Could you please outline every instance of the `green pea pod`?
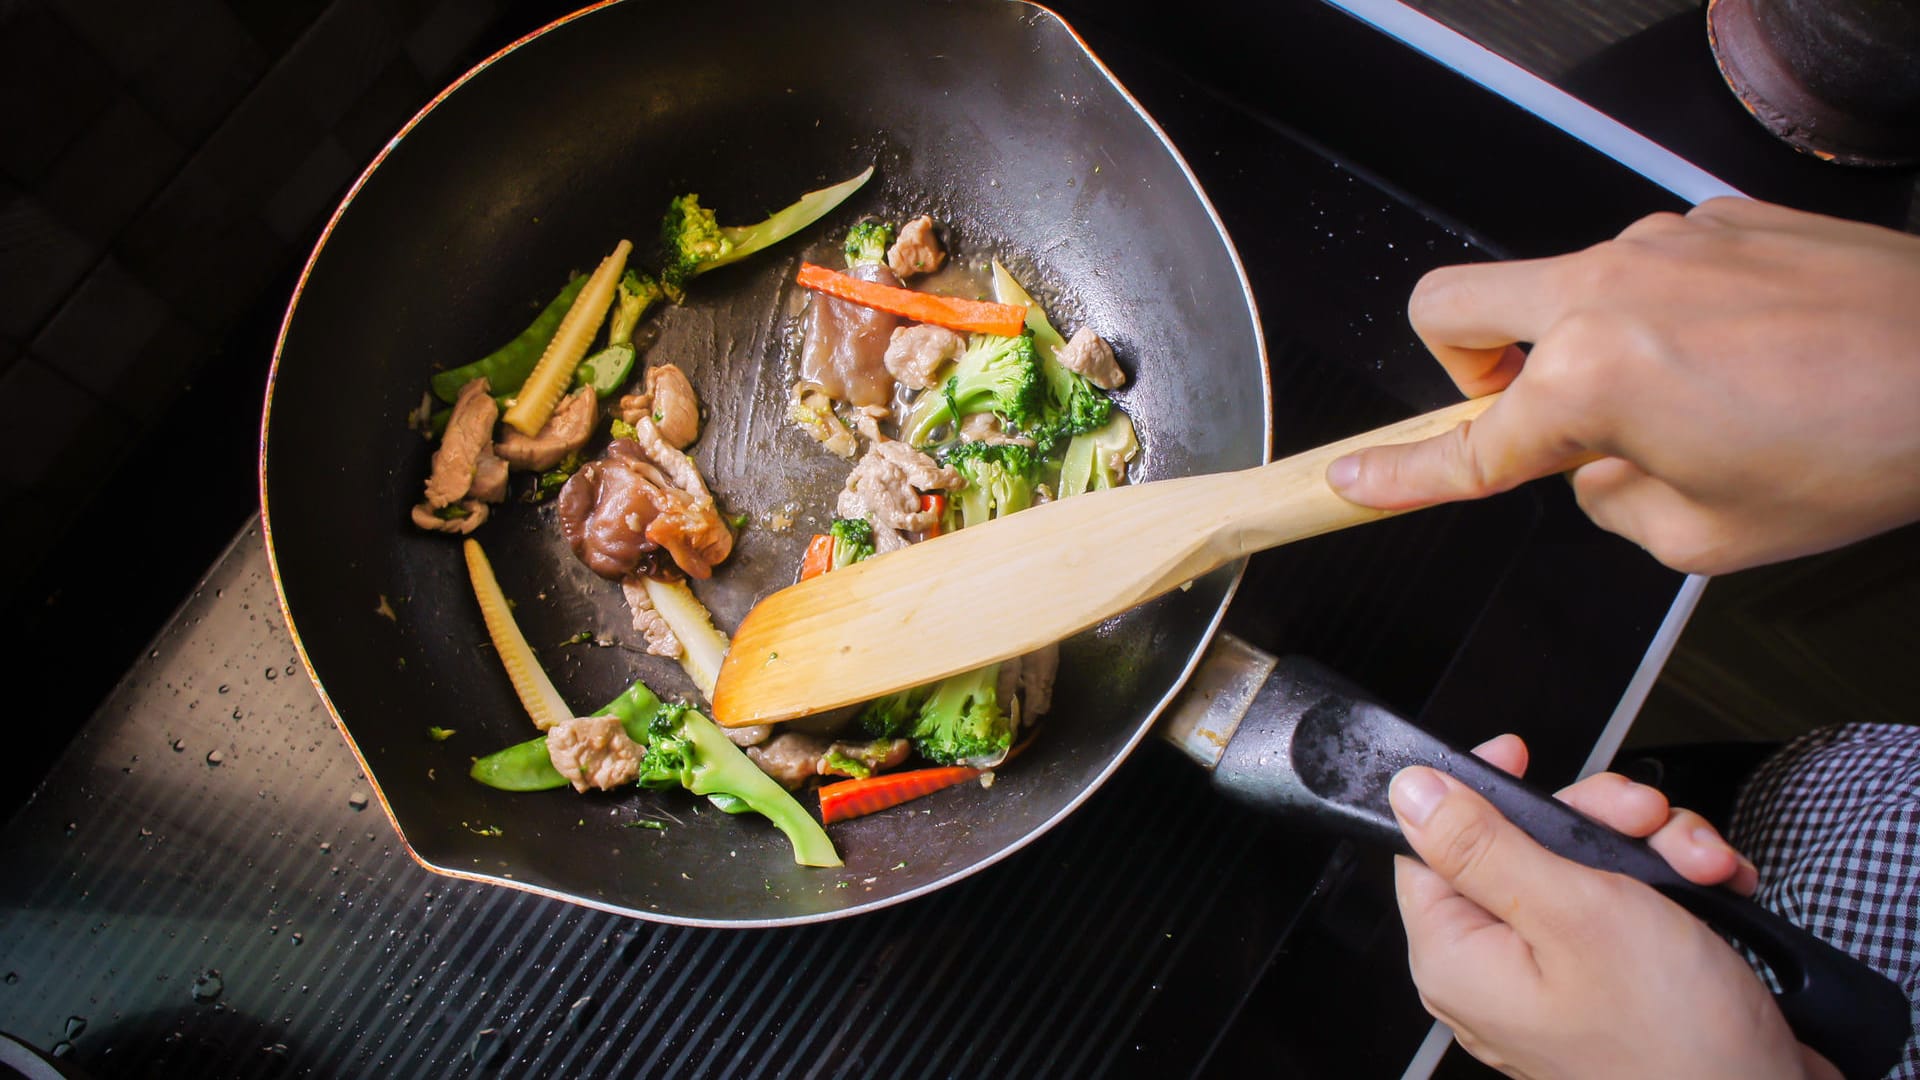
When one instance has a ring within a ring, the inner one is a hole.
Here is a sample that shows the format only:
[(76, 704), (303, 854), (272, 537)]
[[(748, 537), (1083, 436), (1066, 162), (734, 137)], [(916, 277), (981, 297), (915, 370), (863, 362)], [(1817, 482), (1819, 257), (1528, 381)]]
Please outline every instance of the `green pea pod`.
[(454, 403), (461, 387), (474, 378), (483, 376), (488, 379), (490, 392), (498, 398), (518, 391), (555, 335), (562, 320), (588, 280), (585, 275), (576, 275), (530, 325), (511, 341), (476, 362), (434, 374), (430, 381), (434, 395), (446, 403)]
[(575, 385), (592, 387), (597, 397), (604, 400), (618, 393), (628, 383), (636, 358), (636, 351), (631, 344), (615, 344), (607, 346), (585, 359), (577, 370), (574, 379)]
[[(549, 790), (565, 786), (569, 782), (551, 763), (543, 735), (476, 760), (469, 772), (473, 779), (496, 789), (520, 792)], [(637, 682), (592, 715), (612, 715), (618, 717), (630, 738), (644, 746), (649, 736), (648, 724), (660, 709), (659, 699), (642, 683)]]

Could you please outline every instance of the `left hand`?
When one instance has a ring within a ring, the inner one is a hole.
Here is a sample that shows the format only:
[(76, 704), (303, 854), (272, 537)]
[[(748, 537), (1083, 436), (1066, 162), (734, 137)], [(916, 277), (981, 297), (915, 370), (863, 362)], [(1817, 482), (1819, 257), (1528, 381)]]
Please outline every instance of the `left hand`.
[[(1426, 864), (1398, 859), (1395, 878), (1414, 980), (1429, 1011), (1453, 1028), (1462, 1046), (1484, 1062), (1518, 1077), (1684, 1076), (1795, 1077), (1833, 1074), (1830, 1065), (1797, 1042), (1762, 983), (1732, 949), (1701, 922), (1650, 888), (1629, 878), (1584, 867), (1546, 851), (1469, 788), (1434, 770), (1414, 768), (1397, 775), (1389, 793), (1403, 831)], [(1623, 832), (1644, 837), (1686, 877), (1705, 884), (1727, 881), (1751, 891), (1752, 869), (1696, 815), (1671, 809), (1659, 792), (1604, 773), (1562, 791), (1563, 800)], [(1525, 769), (1525, 745), (1506, 735), (1476, 752), (1512, 773)]]

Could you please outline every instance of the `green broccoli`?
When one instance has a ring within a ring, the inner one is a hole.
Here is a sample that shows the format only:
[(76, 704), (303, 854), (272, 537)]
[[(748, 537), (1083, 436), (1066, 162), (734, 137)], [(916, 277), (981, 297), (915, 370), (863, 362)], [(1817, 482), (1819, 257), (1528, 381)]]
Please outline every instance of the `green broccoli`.
[(625, 345), (631, 346), (635, 327), (649, 308), (664, 295), (660, 284), (650, 275), (629, 268), (619, 282), (614, 306), (608, 318), (608, 346)]
[(1030, 331), (1013, 337), (972, 334), (951, 375), (936, 394), (932, 389), (921, 394), (903, 425), (905, 440), (915, 447), (926, 447), (936, 430), (947, 424), (957, 425), (965, 415), (992, 411), (1024, 431), (1045, 421), (1042, 365)]
[(959, 473), (966, 484), (951, 498), (948, 527), (971, 527), (1027, 508), (1033, 503), (1039, 463), (1032, 451), (1022, 445), (1007, 443), (963, 442), (952, 447), (944, 456), (945, 462)]
[[(629, 738), (645, 747), (638, 779), (640, 786), (657, 789), (680, 787), (708, 798), (729, 814), (751, 809), (768, 817), (791, 841), (796, 862), (807, 866), (840, 866), (841, 860), (820, 824), (783, 788), (763, 772), (709, 720), (690, 706), (664, 704), (640, 681), (593, 715), (617, 716)], [(476, 760), (469, 774), (488, 786), (511, 791), (543, 790), (565, 786), (568, 782), (551, 764), (543, 735)]]
[(832, 561), (829, 570), (836, 570), (860, 561), (873, 555), (875, 550), (872, 523), (864, 518), (853, 519), (835, 518), (829, 530), (833, 545)]
[(917, 712), (909, 737), (919, 755), (939, 764), (990, 767), (1004, 758), (1011, 746), (1014, 733), (1013, 719), (997, 700), (997, 684), (1000, 664), (995, 664), (950, 677), (936, 684)]
[(856, 223), (849, 231), (844, 246), (846, 263), (849, 268), (861, 265), (883, 263), (886, 258), (886, 251), (893, 241), (895, 230), (894, 226), (884, 222), (867, 220)]
[(859, 714), (858, 722), (862, 729), (875, 738), (911, 738), (920, 707), (931, 694), (932, 685), (911, 688), (888, 695), (868, 703)]
[(661, 255), (660, 289), (675, 303), (683, 302), (685, 283), (693, 277), (744, 258), (790, 236), (821, 218), (861, 187), (872, 176), (872, 167), (839, 184), (803, 194), (797, 201), (754, 226), (720, 227), (713, 211), (699, 205), (697, 194), (688, 193), (671, 200), (660, 229)]
[(1034, 439), (1041, 454), (1048, 454), (1074, 436), (1099, 429), (1108, 422), (1112, 409), (1111, 399), (1088, 379), (1048, 356), (1040, 360), (1041, 383), (1039, 418), (1032, 425), (1023, 425), (1023, 430)]

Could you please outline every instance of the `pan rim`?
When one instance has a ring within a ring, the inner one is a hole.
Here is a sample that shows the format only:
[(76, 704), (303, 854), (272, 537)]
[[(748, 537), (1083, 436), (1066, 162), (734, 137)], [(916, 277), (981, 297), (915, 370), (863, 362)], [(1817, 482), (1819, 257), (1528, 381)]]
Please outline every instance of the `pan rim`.
[[(1230, 573), (1214, 612), (1198, 636), (1189, 657), (1168, 688), (1110, 760), (1072, 797), (1052, 814), (992, 854), (917, 887), (841, 908), (786, 916), (722, 919), (693, 917), (631, 907), (514, 878), (436, 864), (418, 852), (399, 821), (371, 764), (346, 724), (313, 663), (289, 605), (275, 544), (268, 493), (268, 435), (277, 380), (294, 314), (314, 268), (332, 234), (363, 187), (407, 135), (457, 90), (511, 53), (561, 27), (625, 0), (599, 0), (524, 34), (476, 63), (428, 100), (384, 145), (351, 185), (322, 228), (289, 296), (272, 351), (262, 408), (256, 459), (260, 525), (276, 602), (301, 665), (334, 726), (347, 745), (407, 856), (423, 869), (445, 877), (500, 886), (592, 909), (655, 923), (711, 929), (766, 929), (829, 922), (874, 912), (942, 889), (999, 863), (1051, 831), (1087, 801), (1124, 764), (1187, 683), (1209, 649), (1243, 579), (1247, 563), (1245, 557), (1214, 573)], [(975, 0), (983, 6), (1008, 3), (1031, 9), (1030, 25), (1046, 19), (1066, 35), (1145, 126), (1176, 165), (1205, 212), (1226, 252), (1252, 325), (1261, 391), (1261, 442), (1257, 464), (1271, 461), (1273, 430), (1271, 373), (1264, 330), (1245, 266), (1222, 219), (1189, 164), (1161, 127), (1066, 19), (1034, 0)]]

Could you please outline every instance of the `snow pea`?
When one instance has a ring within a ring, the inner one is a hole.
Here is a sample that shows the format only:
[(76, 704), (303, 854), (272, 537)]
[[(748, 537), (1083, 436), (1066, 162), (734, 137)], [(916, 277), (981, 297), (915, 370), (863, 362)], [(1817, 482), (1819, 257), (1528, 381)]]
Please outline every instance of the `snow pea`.
[(562, 320), (587, 281), (586, 275), (575, 275), (530, 325), (511, 341), (475, 362), (437, 373), (430, 380), (433, 394), (447, 404), (455, 401), (461, 387), (474, 378), (485, 376), (489, 381), (490, 392), (498, 398), (518, 391), (555, 335)]

